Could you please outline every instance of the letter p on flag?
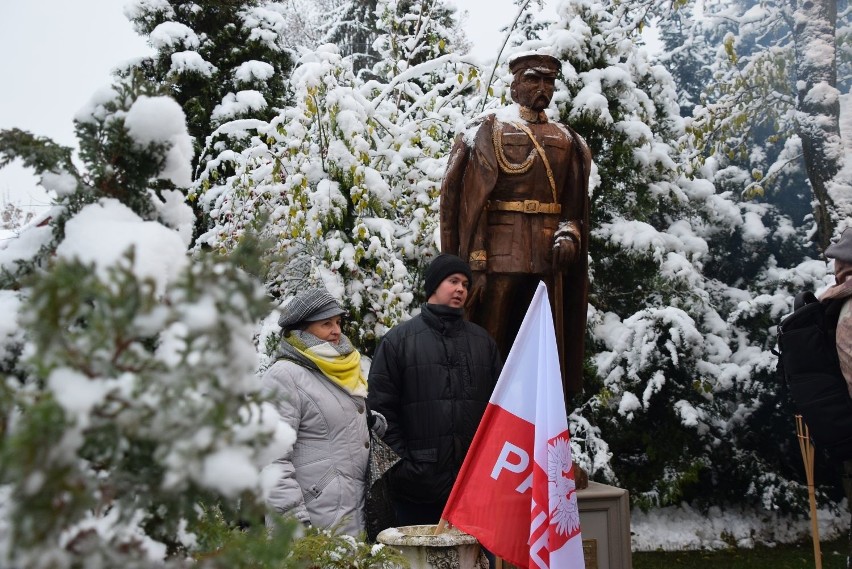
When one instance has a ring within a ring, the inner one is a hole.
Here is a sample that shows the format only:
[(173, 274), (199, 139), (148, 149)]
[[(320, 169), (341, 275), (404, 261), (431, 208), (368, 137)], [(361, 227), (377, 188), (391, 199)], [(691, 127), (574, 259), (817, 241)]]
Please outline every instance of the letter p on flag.
[[(491, 477), (496, 480), (499, 475), (501, 470), (505, 469), (516, 473), (525, 471), (529, 463), (529, 456), (527, 452), (520, 448), (506, 441), (503, 447), (491, 473)], [(508, 459), (512, 456), (516, 456), (518, 461), (515, 464)]]
[(585, 569), (568, 425), (553, 321), (545, 283), (539, 283), (441, 517), (475, 538), (488, 550), (518, 567), (526, 569)]

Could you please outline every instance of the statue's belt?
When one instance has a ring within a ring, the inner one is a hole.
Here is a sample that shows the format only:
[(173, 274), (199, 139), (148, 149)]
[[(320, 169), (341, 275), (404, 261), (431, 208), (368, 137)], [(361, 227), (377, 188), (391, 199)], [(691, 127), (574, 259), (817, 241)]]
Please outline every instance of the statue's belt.
[(536, 200), (510, 201), (504, 201), (490, 200), (487, 205), (488, 211), (500, 211), (519, 212), (529, 214), (561, 214), (561, 204), (557, 203), (543, 203)]

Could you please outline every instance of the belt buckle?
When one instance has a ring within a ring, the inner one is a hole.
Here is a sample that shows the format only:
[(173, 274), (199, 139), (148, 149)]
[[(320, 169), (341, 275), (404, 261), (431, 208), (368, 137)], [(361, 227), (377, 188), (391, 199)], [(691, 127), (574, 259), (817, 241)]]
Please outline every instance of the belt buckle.
[(539, 207), (539, 202), (536, 200), (523, 200), (523, 213), (538, 213)]

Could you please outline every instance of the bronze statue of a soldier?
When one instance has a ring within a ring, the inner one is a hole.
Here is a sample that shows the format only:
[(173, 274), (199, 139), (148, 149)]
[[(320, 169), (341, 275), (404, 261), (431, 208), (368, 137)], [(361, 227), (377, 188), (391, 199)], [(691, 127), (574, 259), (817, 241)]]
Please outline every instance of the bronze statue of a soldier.
[(567, 396), (581, 391), (587, 302), (589, 211), (588, 184), (592, 155), (584, 140), (566, 125), (548, 120), (545, 113), (554, 93), (555, 78), (562, 65), (555, 57), (538, 53), (526, 53), (513, 57), (508, 64), (514, 75), (510, 93), (515, 104), (485, 116), (476, 130), (458, 136), (452, 149), (441, 191), (440, 216), (441, 250), (468, 260), (474, 273), (467, 308), (470, 319), (487, 329), (495, 339), (505, 358), (540, 279), (546, 283), (551, 301)]

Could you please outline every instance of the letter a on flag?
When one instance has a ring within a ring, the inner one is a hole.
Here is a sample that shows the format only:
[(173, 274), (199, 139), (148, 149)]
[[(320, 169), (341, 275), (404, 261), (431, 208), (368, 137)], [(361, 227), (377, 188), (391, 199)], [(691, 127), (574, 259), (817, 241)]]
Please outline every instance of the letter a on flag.
[(443, 518), (465, 532), (476, 537), (485, 548), (516, 566), (527, 569), (584, 569), (580, 525), (568, 428), (554, 327), (545, 285), (540, 283), (521, 326), (443, 513)]

